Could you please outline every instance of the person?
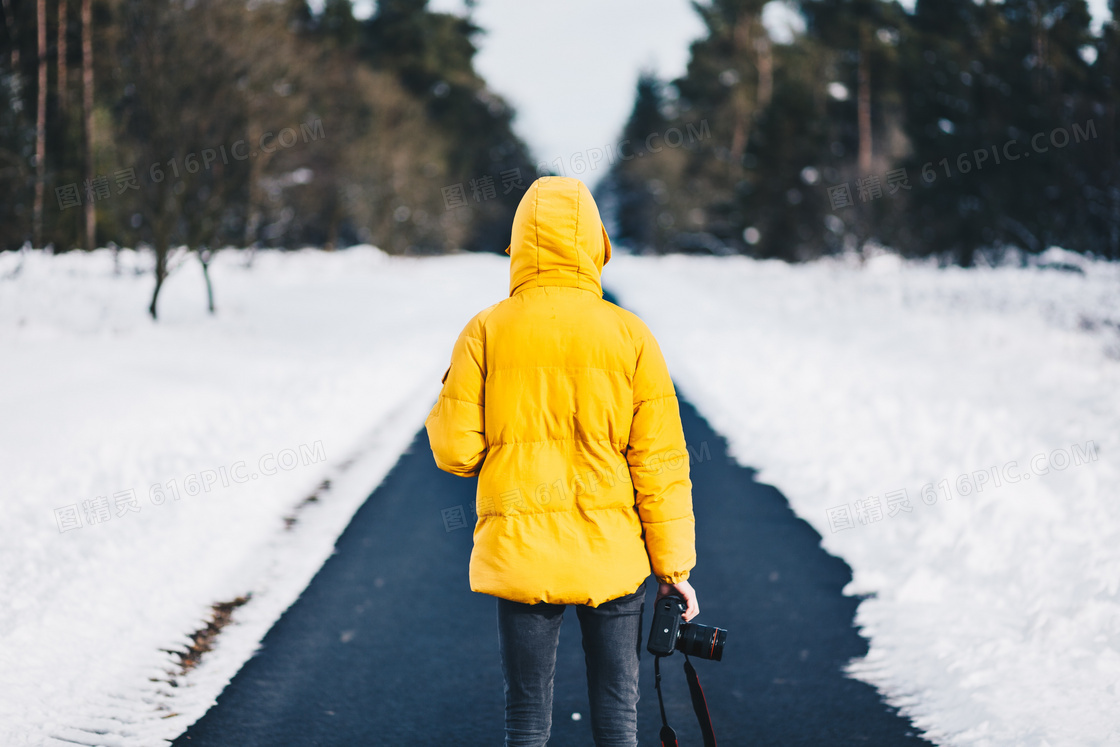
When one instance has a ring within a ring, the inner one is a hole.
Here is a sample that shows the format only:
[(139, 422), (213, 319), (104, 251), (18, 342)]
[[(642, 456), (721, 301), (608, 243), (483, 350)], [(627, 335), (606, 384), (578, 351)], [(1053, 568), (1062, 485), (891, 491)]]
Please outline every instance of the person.
[(652, 572), (659, 584), (657, 598), (674, 591), (687, 602), (686, 621), (699, 614), (697, 595), (687, 580), (695, 564), (695, 531), (688, 457), (675, 390), (658, 344), (647, 326), (634, 314), (603, 299), (600, 273), (612, 254), (610, 240), (588, 187), (575, 178), (543, 177), (530, 184), (516, 211), (510, 239), (510, 296), (475, 315), (456, 340), (439, 397), (425, 422), (436, 466), (457, 476), (478, 476), (474, 541), (469, 566), (470, 589), (497, 597), (498, 643), (505, 686), (505, 746), (545, 746), (551, 731), (553, 682), (560, 624), (567, 605), (576, 605), (586, 660), (591, 729), (597, 747), (637, 745), (638, 676), (646, 585)]

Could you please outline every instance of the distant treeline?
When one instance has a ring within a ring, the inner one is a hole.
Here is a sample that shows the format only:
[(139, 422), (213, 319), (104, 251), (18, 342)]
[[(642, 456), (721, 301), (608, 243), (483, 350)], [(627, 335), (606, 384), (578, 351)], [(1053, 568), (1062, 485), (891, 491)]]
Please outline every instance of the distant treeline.
[[(302, 0), (0, 0), (0, 250), (51, 245), (57, 250), (108, 244), (152, 246), (156, 254), (156, 294), (166, 272), (169, 248), (186, 245), (206, 264), (216, 247), (375, 244), (392, 253), (504, 248), (514, 208), (538, 168), (511, 128), (512, 110), (473, 69), (477, 28), (468, 17), (429, 12), (426, 0), (380, 0), (369, 20), (354, 19), (350, 0), (327, 0), (317, 14)], [(598, 192), (618, 241), (641, 251), (700, 251), (802, 260), (878, 243), (912, 256), (935, 255), (966, 266), (1014, 247), (1034, 253), (1053, 245), (1120, 259), (1120, 178), (1116, 154), (1120, 27), (1112, 21), (1094, 36), (1085, 0), (918, 0), (912, 13), (883, 0), (785, 0), (807, 23), (787, 44), (773, 41), (762, 24), (765, 0), (709, 0), (693, 3), (708, 32), (693, 44), (687, 74), (674, 81), (640, 78), (633, 112), (616, 147), (596, 148), (540, 167), (574, 175), (611, 164)]]
[[(930, 256), (965, 265), (999, 257), (1012, 247), (1035, 254), (1053, 245), (1120, 259), (1120, 173), (1117, 161), (1117, 103), (1120, 98), (1120, 27), (1112, 21), (1095, 37), (1085, 1), (1015, 0), (918, 0), (911, 14), (897, 3), (874, 0), (803, 0), (786, 4), (805, 18), (807, 27), (788, 43), (774, 43), (761, 22), (765, 0), (713, 0), (694, 4), (707, 28), (707, 36), (693, 43), (686, 75), (669, 83), (644, 74), (624, 136), (629, 157), (616, 159), (599, 192), (615, 210), (617, 238), (642, 252), (701, 251), (803, 260), (877, 243), (911, 256)], [(710, 128), (711, 138), (666, 139), (666, 134), (702, 126)]]
[(515, 206), (534, 173), (525, 145), (511, 131), (512, 110), (473, 69), (477, 28), (468, 19), (428, 11), (425, 0), (382, 0), (369, 20), (355, 20), (349, 0), (327, 0), (318, 14), (303, 0), (0, 0), (0, 249), (52, 245), (59, 251), (90, 245), (151, 245), (164, 263), (169, 247), (187, 245), (204, 260), (220, 246), (330, 246), (369, 242), (393, 253), (432, 253), (457, 248), (504, 248)]

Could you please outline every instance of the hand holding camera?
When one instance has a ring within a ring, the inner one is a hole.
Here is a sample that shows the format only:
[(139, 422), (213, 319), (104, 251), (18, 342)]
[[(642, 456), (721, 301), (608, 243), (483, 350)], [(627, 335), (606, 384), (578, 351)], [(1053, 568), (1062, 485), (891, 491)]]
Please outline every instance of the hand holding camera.
[(659, 583), (659, 588), (655, 603), (663, 597), (675, 594), (681, 597), (685, 602), (687, 606), (684, 614), (684, 620), (687, 622), (691, 621), (700, 612), (696, 592), (687, 580), (683, 580), (675, 584)]
[[(699, 612), (693, 588), (687, 586), (692, 598), (688, 601), (671, 585), (661, 585), (670, 588), (670, 593), (658, 597), (655, 603), (647, 650), (658, 657), (671, 655), (676, 649), (699, 658), (719, 661), (722, 657), (727, 630), (686, 621)], [(692, 615), (687, 614), (689, 609), (694, 610)]]
[(689, 659), (690, 655), (698, 658), (717, 661), (721, 660), (727, 633), (725, 629), (688, 622), (700, 612), (695, 591), (686, 580), (673, 584), (661, 583), (655, 603), (647, 650), (654, 655), (655, 686), (657, 691), (662, 724), (659, 737), (663, 747), (677, 747), (676, 734), (668, 723), (661, 689), (660, 660), (678, 650), (685, 655), (685, 670), (693, 705), (701, 730), (705, 747), (715, 747), (716, 743), (706, 700), (696, 672)]

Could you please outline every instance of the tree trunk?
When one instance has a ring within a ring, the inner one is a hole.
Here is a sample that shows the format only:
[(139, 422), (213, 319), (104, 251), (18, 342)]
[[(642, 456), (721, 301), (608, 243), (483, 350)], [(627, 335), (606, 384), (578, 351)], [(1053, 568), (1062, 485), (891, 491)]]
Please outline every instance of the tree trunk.
[(58, 0), (58, 28), (56, 49), (57, 53), (57, 96), (60, 115), (65, 117), (68, 107), (68, 94), (67, 35), (67, 13), (68, 5), (67, 0)]
[[(263, 151), (259, 152), (254, 150), (249, 160), (248, 191), (248, 207), (244, 241), (246, 245), (255, 248), (258, 240), (259, 230), (262, 219), (262, 212), (260, 207), (263, 201), (259, 184), (266, 155)], [(262, 128), (254, 121), (250, 121), (248, 128), (250, 147), (255, 148), (259, 146), (262, 135)], [(250, 254), (250, 263), (253, 255)]]
[(860, 48), (858, 54), (858, 76), (857, 109), (859, 143), (858, 156), (858, 164), (860, 173), (865, 176), (870, 173), (872, 165), (871, 101), (869, 58), (870, 44), (868, 30), (865, 24), (860, 26)]
[(36, 172), (33, 214), (33, 240), (36, 245), (42, 247), (43, 243), (43, 209), (45, 178), (45, 157), (47, 90), (48, 83), (47, 70), (47, 17), (46, 0), (37, 0), (37, 26), (38, 76), (36, 134)]
[(208, 304), (208, 311), (212, 316), (215, 312), (214, 298), (211, 279), (209, 272), (209, 265), (212, 258), (212, 254), (208, 247), (199, 247), (199, 249), (197, 253), (202, 269), (206, 285)]
[[(732, 135), (729, 150), (729, 157), (733, 174), (741, 173), (743, 164), (742, 159), (747, 147), (751, 114), (749, 103), (746, 98), (746, 94), (740, 80), (734, 84), (731, 96), (731, 106), (733, 122)], [(754, 17), (744, 13), (738, 20), (732, 33), (732, 41), (734, 49), (733, 59), (738, 59), (741, 53), (748, 53), (751, 34), (751, 23)]]
[(12, 73), (16, 76), (16, 80), (19, 80), (20, 67), (20, 46), (16, 36), (14, 12), (12, 8), (11, 0), (2, 0), (5, 19), (9, 40), (11, 44), (10, 59)]
[(156, 281), (149, 309), (149, 313), (154, 321), (158, 319), (157, 312), (157, 303), (162, 284), (166, 277), (167, 272), (168, 242), (166, 235), (156, 235), (154, 249), (156, 257), (155, 273)]
[[(1115, 184), (1120, 174), (1120, 167), (1117, 163), (1115, 142), (1117, 103), (1113, 101), (1105, 106), (1106, 123), (1104, 129), (1107, 134), (1105, 145), (1105, 157), (1104, 162), (1109, 165), (1106, 174), (1106, 181)], [(1114, 187), (1109, 191), (1111, 199), (1109, 227), (1109, 258), (1115, 260), (1120, 259), (1120, 188)]]
[(1030, 9), (1031, 22), (1033, 26), (1032, 45), (1035, 58), (1035, 63), (1031, 72), (1031, 79), (1035, 96), (1041, 97), (1046, 93), (1048, 77), (1046, 73), (1047, 63), (1047, 32), (1044, 26), (1041, 9), (1036, 5), (1032, 3)]
[(758, 82), (757, 109), (763, 111), (770, 103), (772, 98), (773, 84), (773, 57), (770, 37), (766, 34), (762, 34), (755, 40), (755, 47), (757, 54)]
[(150, 219), (153, 236), (153, 250), (155, 254), (155, 284), (149, 309), (149, 313), (154, 321), (158, 319), (157, 310), (157, 304), (162, 285), (168, 275), (168, 264), (171, 234), (171, 230), (174, 220), (168, 207), (168, 180), (165, 179), (155, 187), (155, 197), (153, 210)]
[(341, 211), (340, 196), (337, 188), (331, 188), (328, 194), (327, 201), (327, 208), (325, 212), (327, 219), (327, 235), (325, 249), (329, 251), (334, 251), (337, 247), (339, 232), (339, 225), (342, 218)]
[[(81, 10), (82, 32), (83, 100), (83, 124), (85, 144), (85, 171), (87, 183), (91, 183), (94, 176), (93, 127), (94, 78), (93, 73), (92, 24), (92, 0), (82, 0)], [(85, 243), (87, 250), (93, 250), (95, 246), (96, 211), (92, 199), (87, 199), (85, 206)]]

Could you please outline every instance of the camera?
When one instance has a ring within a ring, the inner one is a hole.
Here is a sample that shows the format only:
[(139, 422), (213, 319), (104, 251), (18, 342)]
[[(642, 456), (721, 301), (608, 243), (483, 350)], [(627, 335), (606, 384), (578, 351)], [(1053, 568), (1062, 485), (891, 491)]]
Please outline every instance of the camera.
[(688, 606), (680, 596), (671, 594), (658, 599), (654, 606), (653, 619), (647, 649), (652, 654), (659, 657), (671, 655), (674, 650), (679, 650), (687, 656), (719, 661), (722, 657), (727, 631), (713, 626), (684, 622), (681, 616)]

